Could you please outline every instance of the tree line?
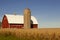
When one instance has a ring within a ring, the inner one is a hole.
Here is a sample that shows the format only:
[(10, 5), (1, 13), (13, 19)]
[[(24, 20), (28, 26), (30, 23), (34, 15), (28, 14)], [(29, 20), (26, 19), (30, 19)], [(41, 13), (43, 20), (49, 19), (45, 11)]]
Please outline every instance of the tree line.
[(0, 26), (1, 28), (1, 24), (2, 24), (0, 21)]

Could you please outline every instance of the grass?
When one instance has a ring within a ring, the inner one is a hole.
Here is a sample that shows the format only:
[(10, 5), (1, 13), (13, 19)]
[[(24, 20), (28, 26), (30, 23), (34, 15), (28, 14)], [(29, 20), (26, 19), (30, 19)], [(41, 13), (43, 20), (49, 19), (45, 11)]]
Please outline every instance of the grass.
[(15, 29), (11, 28), (12, 29), (6, 28), (2, 29), (1, 27), (0, 32), (0, 40), (60, 40), (60, 30), (59, 32), (60, 29), (48, 29), (50, 28), (46, 29), (19, 29), (13, 28)]
[(11, 35), (7, 36), (2, 35), (4, 36), (0, 35), (0, 40), (18, 40), (18, 38), (14, 36)]

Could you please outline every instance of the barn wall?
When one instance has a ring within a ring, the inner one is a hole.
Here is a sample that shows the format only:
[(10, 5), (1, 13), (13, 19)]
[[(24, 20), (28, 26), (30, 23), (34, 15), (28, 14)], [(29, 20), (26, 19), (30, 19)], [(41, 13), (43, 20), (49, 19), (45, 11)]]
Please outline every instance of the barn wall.
[(2, 22), (2, 28), (9, 28), (9, 26), (8, 21), (6, 16), (4, 15)]
[(22, 24), (10, 24), (10, 28), (23, 28), (25, 26)]
[(38, 24), (31, 24), (31, 28), (38, 28)]
[[(24, 25), (22, 24), (10, 24), (10, 28), (24, 28)], [(36, 24), (31, 24), (31, 28), (38, 28), (38, 25)]]

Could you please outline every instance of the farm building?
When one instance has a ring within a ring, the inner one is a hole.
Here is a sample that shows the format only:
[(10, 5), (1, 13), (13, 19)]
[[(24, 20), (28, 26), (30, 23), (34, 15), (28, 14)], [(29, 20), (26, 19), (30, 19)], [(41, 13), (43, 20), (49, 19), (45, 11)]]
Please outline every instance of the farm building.
[[(2, 23), (2, 28), (24, 28), (24, 16), (22, 15), (14, 15), (6, 14), (3, 16)], [(33, 16), (31, 16), (31, 28), (38, 28), (38, 23), (35, 17)]]

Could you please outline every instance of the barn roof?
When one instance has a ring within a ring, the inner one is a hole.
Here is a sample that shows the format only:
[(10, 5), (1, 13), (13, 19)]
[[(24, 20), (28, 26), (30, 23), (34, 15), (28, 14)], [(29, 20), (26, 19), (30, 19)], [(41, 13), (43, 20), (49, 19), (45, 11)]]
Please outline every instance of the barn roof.
[[(24, 16), (22, 15), (15, 15), (5, 14), (6, 18), (7, 16), (8, 22), (9, 23), (19, 24), (23, 24), (24, 22)], [(38, 24), (38, 23), (35, 17), (33, 16), (31, 16), (31, 20), (33, 21), (33, 24)]]

